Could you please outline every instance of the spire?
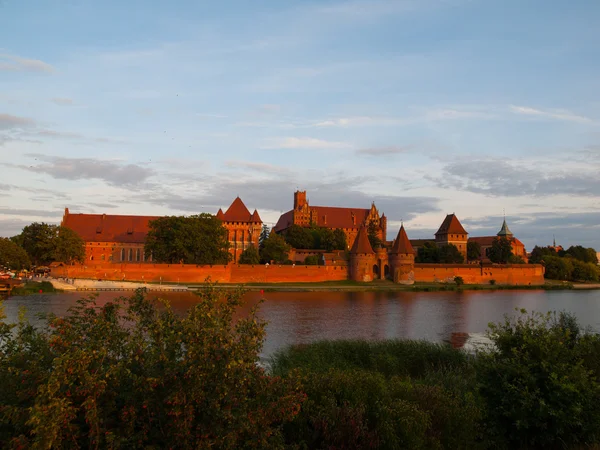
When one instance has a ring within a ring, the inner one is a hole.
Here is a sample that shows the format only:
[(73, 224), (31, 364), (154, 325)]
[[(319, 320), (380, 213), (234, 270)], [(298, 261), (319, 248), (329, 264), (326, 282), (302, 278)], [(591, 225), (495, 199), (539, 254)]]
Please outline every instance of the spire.
[(366, 227), (362, 226), (359, 231), (352, 248), (351, 251), (352, 254), (374, 254), (374, 252), (369, 241), (367, 232)]
[(553, 235), (553, 247), (556, 248), (556, 244), (555, 235)]
[(513, 236), (513, 234), (509, 229), (507, 225), (506, 220), (504, 219), (501, 230), (497, 233), (497, 236), (505, 237), (509, 238)]
[(390, 253), (395, 254), (416, 254), (409, 240), (406, 232), (402, 224), (399, 232), (390, 252)]

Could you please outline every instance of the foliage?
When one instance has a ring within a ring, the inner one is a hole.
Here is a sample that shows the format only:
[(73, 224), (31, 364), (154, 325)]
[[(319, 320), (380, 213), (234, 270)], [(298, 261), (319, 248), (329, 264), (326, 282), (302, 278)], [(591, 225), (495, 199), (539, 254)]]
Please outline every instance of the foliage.
[(565, 255), (569, 255), (575, 259), (581, 261), (585, 263), (589, 263), (598, 264), (598, 261), (595, 249), (591, 248), (585, 248), (580, 245), (575, 246), (571, 246), (565, 251)]
[(32, 266), (28, 255), (24, 249), (8, 238), (0, 238), (0, 266), (5, 265), (14, 270), (28, 269)]
[(347, 250), (347, 239), (346, 235), (342, 229), (337, 229), (333, 231), (333, 250)]
[(315, 244), (313, 236), (310, 229), (296, 224), (293, 224), (283, 233), (285, 240), (292, 248), (299, 249), (311, 249), (315, 248)]
[(249, 245), (240, 255), (239, 264), (259, 264), (260, 258), (258, 250), (253, 245)]
[(154, 261), (166, 263), (207, 264), (226, 264), (232, 259), (228, 251), (228, 233), (221, 221), (211, 214), (203, 214), (186, 217), (182, 216), (173, 216), (161, 217), (150, 222), (144, 250), (147, 258), (151, 256)]
[(586, 281), (595, 282), (599, 281), (600, 275), (600, 269), (595, 263), (589, 262), (583, 262), (574, 258), (571, 262), (573, 266), (573, 270), (570, 279), (573, 281)]
[(440, 247), (439, 254), (439, 262), (447, 264), (460, 264), (464, 263), (464, 257), (457, 247), (452, 244), (447, 244)]
[(367, 228), (368, 238), (372, 248), (375, 249), (375, 248), (383, 246), (384, 242), (379, 236), (381, 230), (379, 226), (375, 221), (370, 221)]
[(53, 259), (56, 261), (61, 261), (66, 263), (83, 262), (85, 258), (85, 243), (81, 236), (74, 231), (66, 227), (58, 226), (55, 238), (54, 251), (54, 255)]
[(454, 281), (457, 286), (461, 286), (464, 285), (464, 281), (463, 277), (459, 276), (455, 276), (454, 279)]
[(481, 255), (481, 247), (479, 243), (474, 241), (469, 241), (467, 244), (467, 257), (468, 261), (475, 261), (480, 259)]
[(317, 255), (310, 255), (305, 258), (304, 263), (306, 265), (319, 265), (319, 256)]
[(435, 242), (427, 241), (418, 249), (416, 257), (414, 262), (421, 263), (439, 263), (440, 259), (440, 249)]
[(269, 237), (270, 231), (267, 225), (263, 223), (261, 232), (259, 238), (259, 250), (263, 248), (265, 240)]
[(183, 318), (174, 313), (167, 301), (150, 302), (140, 289), (131, 298), (120, 298), (101, 307), (92, 300), (82, 300), (63, 318), (49, 316), (47, 328), (39, 330), (22, 320), (17, 326), (0, 323), (0, 441), (10, 448), (200, 448), (280, 448), (282, 444), (280, 425), (297, 414), (304, 397), (291, 377), (284, 380), (267, 375), (257, 364), (265, 333), (265, 323), (256, 318), (256, 309), (234, 322), (234, 314), (241, 303), (241, 292), (220, 291), (209, 285), (200, 294), (200, 299)]
[(262, 263), (274, 261), (277, 263), (285, 262), (288, 258), (288, 254), (291, 248), (289, 244), (287, 244), (283, 237), (275, 233), (270, 233), (268, 238), (265, 241), (263, 247), (260, 252), (260, 259)]
[(511, 240), (505, 237), (495, 237), (490, 248), (488, 256), (490, 260), (494, 263), (503, 264), (507, 264), (513, 254), (512, 251), (512, 245)]
[(527, 314), (523, 309), (517, 318), (506, 318), (502, 324), (490, 324), (489, 336), (495, 344), (497, 351), (482, 353), (477, 357), (476, 370), (479, 391), (487, 405), (487, 420), (492, 439), (502, 446), (513, 448), (570, 448), (600, 442), (600, 389), (597, 352), (600, 347), (600, 336), (587, 334), (582, 331), (574, 318), (566, 313), (544, 315), (539, 313)]
[(529, 264), (541, 264), (545, 256), (550, 256), (555, 257), (559, 255), (554, 248), (550, 247), (543, 247), (535, 246), (532, 250), (529, 257)]
[(573, 268), (573, 264), (570, 258), (561, 258), (557, 256), (544, 256), (542, 261), (545, 267), (545, 278), (557, 280), (569, 280), (572, 278)]
[(510, 256), (508, 262), (510, 264), (526, 264), (525, 260), (520, 256), (514, 254)]
[(11, 238), (11, 240), (21, 246), (27, 253), (32, 262), (36, 265), (47, 264), (53, 261), (59, 261), (70, 263), (77, 261), (82, 262), (85, 257), (85, 243), (81, 237), (74, 231), (66, 227), (35, 222), (25, 227), (20, 235)]
[(51, 293), (60, 292), (59, 290), (55, 289), (51, 282), (45, 281), (38, 282), (32, 281), (28, 281), (21, 287), (16, 287), (12, 289), (11, 295), (16, 296), (21, 296), (34, 294), (39, 293)]
[(489, 281), (490, 285), (494, 285), (496, 284), (496, 280), (494, 279), (490, 279)]

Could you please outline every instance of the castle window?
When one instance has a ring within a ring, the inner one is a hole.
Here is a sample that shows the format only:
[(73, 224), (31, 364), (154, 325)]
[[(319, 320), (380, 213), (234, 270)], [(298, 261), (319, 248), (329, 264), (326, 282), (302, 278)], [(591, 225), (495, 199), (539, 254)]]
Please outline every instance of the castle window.
[(130, 248), (128, 254), (128, 261), (132, 261), (133, 257), (133, 249)]
[(120, 259), (121, 261), (125, 261), (125, 249), (123, 248), (121, 248), (121, 255)]
[(93, 260), (94, 258), (92, 254), (90, 257), (90, 260)]
[(109, 261), (111, 261), (112, 263), (113, 259), (113, 255), (109, 255)]
[(140, 259), (140, 249), (137, 249), (136, 252), (136, 261), (138, 261), (139, 263)]
[(101, 256), (101, 260), (104, 261), (105, 260), (105, 256), (103, 253)]

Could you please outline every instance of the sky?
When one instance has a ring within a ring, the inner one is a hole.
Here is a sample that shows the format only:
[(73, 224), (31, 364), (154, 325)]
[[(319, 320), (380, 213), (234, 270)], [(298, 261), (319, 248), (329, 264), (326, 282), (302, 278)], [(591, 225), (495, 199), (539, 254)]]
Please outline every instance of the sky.
[(535, 245), (582, 245), (600, 250), (600, 4), (597, 0), (370, 0), (280, 1), (0, 0), (0, 236), (12, 236), (33, 221), (59, 223), (66, 206), (73, 213), (188, 215), (225, 209), (238, 196), (270, 226), (293, 205), (293, 191), (306, 190), (310, 205), (370, 207), (372, 201), (388, 218), (388, 238), (394, 238), (402, 220), (410, 238), (430, 238), (448, 213), (455, 213), (472, 237), (497, 233), (505, 216), (511, 230), (530, 249)]

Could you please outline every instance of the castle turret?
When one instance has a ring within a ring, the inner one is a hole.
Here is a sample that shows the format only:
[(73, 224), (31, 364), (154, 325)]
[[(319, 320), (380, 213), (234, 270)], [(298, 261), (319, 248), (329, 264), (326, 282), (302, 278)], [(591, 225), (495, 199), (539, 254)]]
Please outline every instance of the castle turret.
[(505, 218), (504, 220), (501, 229), (497, 234), (497, 236), (504, 237), (505, 237), (510, 240), (513, 236), (513, 234), (508, 227)]
[(363, 225), (360, 229), (350, 252), (349, 271), (350, 279), (357, 281), (372, 281), (374, 277), (374, 265), (376, 268), (376, 255), (372, 248), (368, 238), (367, 229)]
[(404, 284), (414, 284), (414, 262), (415, 252), (409, 240), (403, 225), (401, 227), (390, 251), (389, 256), (389, 262), (394, 282)]

